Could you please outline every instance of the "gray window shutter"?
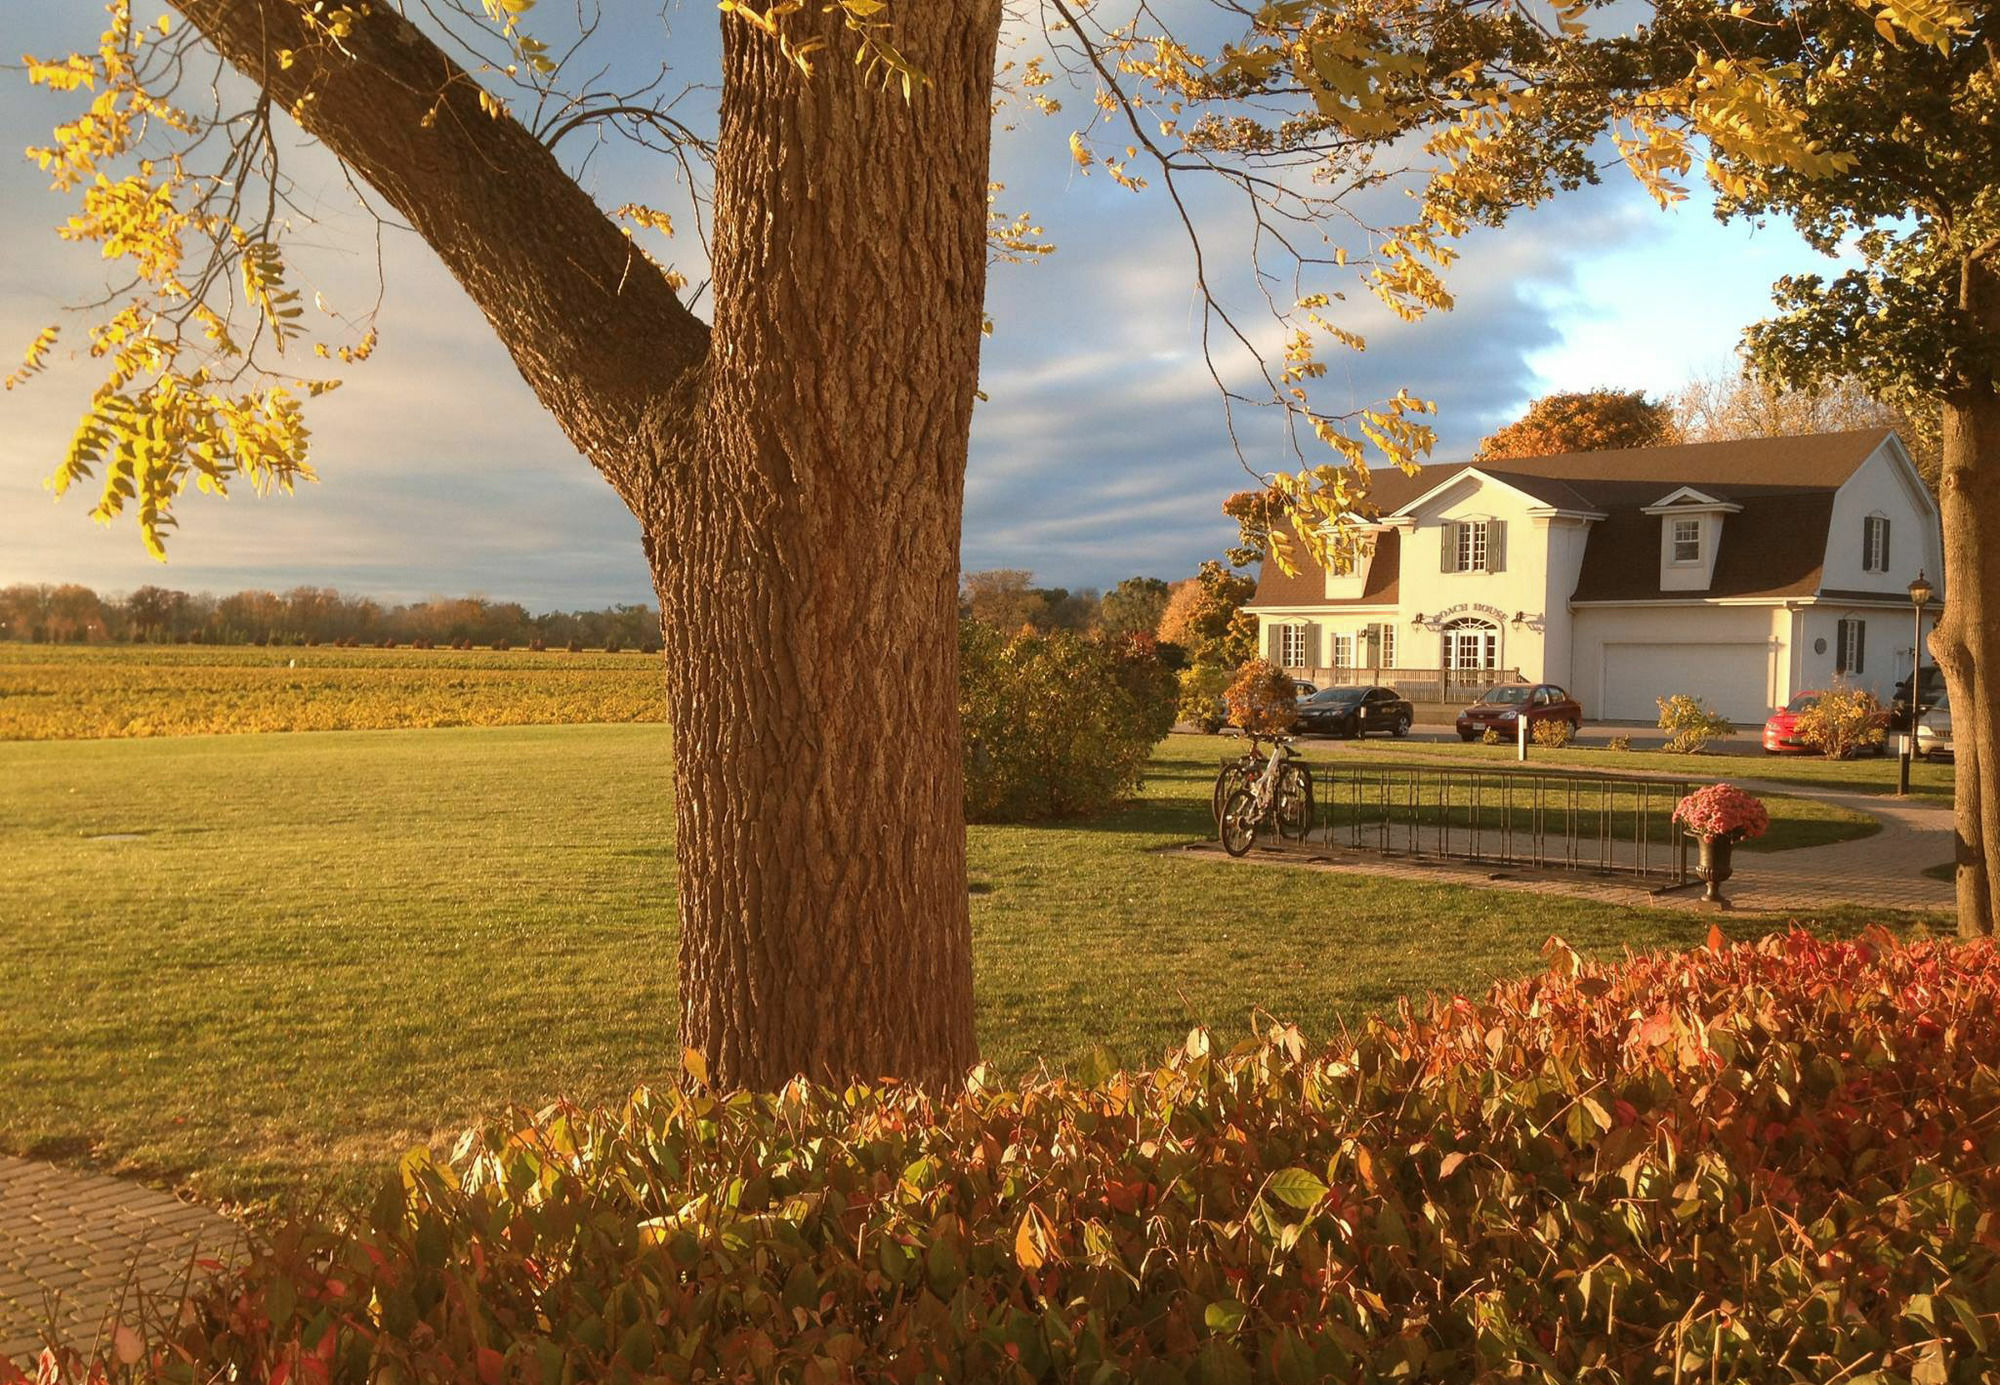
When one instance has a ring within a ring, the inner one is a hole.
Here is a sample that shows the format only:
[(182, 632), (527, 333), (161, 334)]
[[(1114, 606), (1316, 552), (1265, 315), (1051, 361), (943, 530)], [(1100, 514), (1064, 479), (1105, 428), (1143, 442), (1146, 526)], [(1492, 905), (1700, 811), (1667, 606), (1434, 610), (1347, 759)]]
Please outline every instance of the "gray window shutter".
[(1271, 664), (1282, 666), (1282, 626), (1275, 623), (1266, 628), (1266, 657)]
[(1837, 622), (1835, 671), (1836, 676), (1849, 672), (1848, 665), (1852, 622), (1843, 619)]
[(1890, 544), (1892, 528), (1890, 520), (1883, 518), (1881, 525), (1881, 540), (1880, 567), (1882, 571), (1886, 572), (1890, 570)]
[(1445, 522), (1440, 529), (1442, 542), (1441, 553), (1441, 572), (1452, 573), (1458, 571), (1457, 523)]
[(1304, 651), (1304, 665), (1308, 668), (1316, 668), (1321, 666), (1320, 653), (1320, 627), (1315, 623), (1305, 626)]
[(1506, 549), (1505, 545), (1506, 531), (1506, 523), (1502, 520), (1489, 520), (1486, 525), (1487, 535), (1487, 571), (1493, 573), (1503, 572), (1505, 568)]
[(1854, 623), (1854, 651), (1852, 672), (1858, 674), (1864, 672), (1865, 660), (1865, 621), (1858, 620)]

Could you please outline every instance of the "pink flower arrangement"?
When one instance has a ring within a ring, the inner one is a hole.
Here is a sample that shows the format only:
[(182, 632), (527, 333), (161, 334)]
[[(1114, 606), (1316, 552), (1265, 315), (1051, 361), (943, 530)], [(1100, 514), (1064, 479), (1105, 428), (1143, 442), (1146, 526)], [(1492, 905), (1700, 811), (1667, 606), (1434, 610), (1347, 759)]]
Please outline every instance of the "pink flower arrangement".
[(1769, 826), (1769, 815), (1761, 800), (1729, 783), (1718, 783), (1694, 792), (1681, 799), (1674, 810), (1673, 820), (1683, 825), (1690, 834), (1700, 837), (1726, 837), (1734, 841), (1762, 836)]

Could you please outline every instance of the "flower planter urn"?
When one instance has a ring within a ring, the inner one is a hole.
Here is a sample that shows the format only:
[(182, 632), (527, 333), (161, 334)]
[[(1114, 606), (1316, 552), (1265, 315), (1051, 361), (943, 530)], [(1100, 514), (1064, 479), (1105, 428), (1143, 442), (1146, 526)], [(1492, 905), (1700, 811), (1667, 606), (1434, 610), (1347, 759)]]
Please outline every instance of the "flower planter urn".
[(1703, 901), (1726, 905), (1727, 901), (1720, 891), (1720, 886), (1732, 876), (1732, 852), (1735, 839), (1733, 835), (1705, 835), (1697, 837), (1700, 847), (1696, 873), (1706, 884)]

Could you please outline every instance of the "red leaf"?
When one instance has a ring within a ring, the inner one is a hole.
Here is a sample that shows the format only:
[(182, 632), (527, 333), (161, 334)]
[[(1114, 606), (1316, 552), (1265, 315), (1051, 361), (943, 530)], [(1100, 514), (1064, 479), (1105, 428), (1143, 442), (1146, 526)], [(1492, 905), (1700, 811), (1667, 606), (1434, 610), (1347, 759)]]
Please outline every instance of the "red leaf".
[(479, 1347), (476, 1354), (477, 1372), (482, 1385), (500, 1385), (504, 1369), (504, 1357), (500, 1352), (489, 1347)]
[(1674, 1035), (1674, 1027), (1672, 1015), (1669, 1011), (1662, 1010), (1654, 1014), (1644, 1021), (1637, 1034), (1638, 1041), (1643, 1045), (1650, 1047), (1657, 1047), (1673, 1041)]

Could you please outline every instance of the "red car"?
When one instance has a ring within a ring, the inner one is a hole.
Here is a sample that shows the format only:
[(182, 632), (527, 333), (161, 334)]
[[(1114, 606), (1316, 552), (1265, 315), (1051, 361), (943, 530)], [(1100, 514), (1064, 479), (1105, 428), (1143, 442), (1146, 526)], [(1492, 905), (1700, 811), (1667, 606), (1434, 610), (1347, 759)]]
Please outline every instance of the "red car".
[[(1782, 709), (1773, 714), (1763, 725), (1762, 748), (1768, 754), (1794, 753), (1819, 754), (1818, 748), (1798, 739), (1797, 726), (1798, 717), (1816, 705), (1822, 695), (1820, 689), (1800, 692)], [(1886, 709), (1876, 716), (1875, 723), (1885, 732), (1884, 739), (1862, 749), (1878, 756), (1886, 754), (1887, 734), (1892, 714)]]
[(1456, 728), (1462, 740), (1468, 742), (1480, 738), (1487, 730), (1497, 730), (1503, 737), (1514, 738), (1518, 733), (1519, 719), (1524, 716), (1530, 727), (1541, 721), (1566, 721), (1573, 735), (1581, 727), (1581, 706), (1560, 687), (1546, 684), (1507, 684), (1488, 689), (1477, 703), (1461, 712), (1456, 721)]

